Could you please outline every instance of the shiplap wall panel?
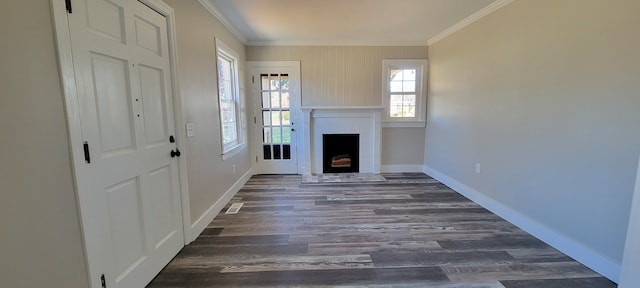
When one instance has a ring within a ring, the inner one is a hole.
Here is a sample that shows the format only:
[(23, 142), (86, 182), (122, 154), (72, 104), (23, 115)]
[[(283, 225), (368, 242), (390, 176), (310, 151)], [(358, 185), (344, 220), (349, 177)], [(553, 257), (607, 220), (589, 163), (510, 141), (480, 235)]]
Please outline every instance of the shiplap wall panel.
[(382, 106), (382, 59), (426, 59), (428, 54), (428, 47), (424, 46), (253, 46), (247, 48), (247, 60), (252, 61), (301, 61), (302, 101), (302, 106)]

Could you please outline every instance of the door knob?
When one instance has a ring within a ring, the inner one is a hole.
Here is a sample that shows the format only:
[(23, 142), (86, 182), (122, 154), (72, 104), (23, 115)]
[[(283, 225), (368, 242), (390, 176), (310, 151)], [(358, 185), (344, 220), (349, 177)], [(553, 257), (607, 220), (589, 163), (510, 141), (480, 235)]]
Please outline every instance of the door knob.
[(176, 147), (175, 151), (173, 150), (171, 150), (170, 155), (172, 158), (176, 157), (180, 157), (181, 154), (179, 150)]

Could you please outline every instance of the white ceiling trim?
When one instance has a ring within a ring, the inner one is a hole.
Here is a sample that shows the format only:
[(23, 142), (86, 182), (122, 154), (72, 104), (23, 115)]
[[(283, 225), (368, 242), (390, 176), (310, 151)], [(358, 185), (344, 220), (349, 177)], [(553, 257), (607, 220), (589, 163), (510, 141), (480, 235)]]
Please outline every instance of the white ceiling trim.
[(338, 42), (331, 42), (309, 41), (251, 41), (247, 42), (247, 46), (427, 46), (427, 41), (409, 42), (401, 42), (393, 41), (395, 42), (385, 41), (358, 41), (346, 42), (342, 41)]
[(235, 36), (244, 44), (247, 45), (247, 38), (228, 21), (213, 5), (212, 3), (206, 0), (197, 0), (219, 21)]
[(458, 31), (482, 18), (487, 15), (507, 5), (515, 0), (497, 0), (484, 8), (466, 18), (444, 31), (433, 37), (427, 41), (427, 45), (432, 45), (450, 35)]

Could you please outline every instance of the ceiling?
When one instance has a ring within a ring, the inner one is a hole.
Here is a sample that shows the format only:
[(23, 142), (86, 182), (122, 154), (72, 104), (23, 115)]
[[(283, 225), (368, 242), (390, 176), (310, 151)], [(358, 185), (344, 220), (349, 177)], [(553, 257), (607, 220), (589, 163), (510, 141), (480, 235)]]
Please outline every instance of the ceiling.
[(461, 23), (477, 16), (503, 0), (200, 0), (212, 13), (247, 45), (427, 45), (428, 41), (436, 38)]

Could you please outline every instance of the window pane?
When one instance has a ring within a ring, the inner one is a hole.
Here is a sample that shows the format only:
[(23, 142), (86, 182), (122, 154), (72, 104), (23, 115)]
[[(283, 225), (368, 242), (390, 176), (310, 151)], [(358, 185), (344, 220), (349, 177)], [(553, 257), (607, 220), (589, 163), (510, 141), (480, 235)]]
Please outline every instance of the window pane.
[(289, 127), (283, 127), (282, 130), (282, 143), (291, 143), (291, 128)]
[(402, 109), (403, 110), (402, 113), (403, 116), (401, 117), (415, 117), (415, 106), (413, 105), (404, 105)]
[(286, 159), (290, 159), (290, 145), (283, 145), (283, 157), (281, 158)]
[(270, 158), (271, 160), (271, 145), (263, 145), (263, 159), (269, 160)]
[(390, 84), (390, 92), (402, 92), (403, 86), (403, 82), (399, 81), (391, 81)]
[(234, 122), (236, 121), (235, 112), (235, 103), (233, 102), (221, 102), (220, 104), (220, 108), (222, 117), (221, 118), (222, 122)]
[(389, 110), (390, 110), (390, 114), (389, 116), (393, 118), (398, 117), (402, 117), (401, 114), (402, 116), (401, 106), (391, 106)]
[(282, 90), (289, 90), (289, 79), (288, 74), (283, 74), (281, 75), (280, 88)]
[(389, 81), (402, 81), (402, 70), (392, 69), (390, 71), (390, 76)]
[(224, 144), (228, 144), (236, 141), (237, 139), (235, 125), (234, 121), (229, 123), (224, 123), (223, 126), (223, 142)]
[(262, 92), (262, 107), (265, 108), (270, 108), (270, 92)]
[(291, 125), (290, 116), (290, 111), (282, 111), (282, 124), (283, 126), (287, 125)]
[(281, 107), (284, 108), (290, 108), (290, 99), (289, 92), (284, 92), (284, 90), (281, 94)]
[(279, 145), (274, 145), (273, 148), (273, 158), (276, 159), (280, 159), (281, 157), (281, 149), (280, 151), (281, 146)]
[(390, 113), (389, 117), (402, 117), (402, 95), (392, 94), (390, 98), (390, 103), (389, 107)]
[(232, 82), (230, 81), (224, 81), (223, 86), (223, 87), (225, 91), (222, 96), (223, 96), (222, 99), (226, 101), (234, 101), (232, 86)]
[(271, 92), (271, 104), (273, 108), (277, 108), (280, 107), (280, 92)]
[(404, 95), (404, 98), (402, 112), (403, 117), (415, 117), (415, 99), (416, 101), (415, 95)]
[(282, 140), (281, 135), (281, 130), (279, 127), (277, 127), (272, 128), (272, 143), (281, 143)]
[(404, 81), (415, 81), (416, 74), (416, 70), (414, 69), (403, 69), (403, 76), (402, 76)]
[(272, 137), (271, 132), (271, 128), (269, 127), (265, 127), (263, 130), (263, 143), (267, 144), (272, 143), (271, 141)]
[(269, 76), (265, 74), (261, 74), (261, 90), (269, 90)]
[(409, 103), (407, 104), (415, 105), (416, 101), (416, 96), (414, 95), (404, 95), (403, 99), (403, 103), (405, 104)]
[[(402, 85), (402, 91), (405, 92), (416, 92), (416, 82), (414, 81), (404, 81)], [(392, 92), (394, 92), (393, 90)]]
[(278, 76), (280, 76), (277, 74), (271, 74), (270, 83), (270, 90), (278, 90), (280, 86), (280, 80)]
[(271, 125), (274, 126), (279, 126), (281, 125), (280, 116), (280, 111), (271, 111)]
[(219, 81), (229, 81), (231, 78), (231, 68), (232, 62), (222, 57), (218, 57), (218, 73)]
[(271, 124), (271, 122), (270, 111), (263, 111), (263, 125), (266, 126), (270, 126)]

